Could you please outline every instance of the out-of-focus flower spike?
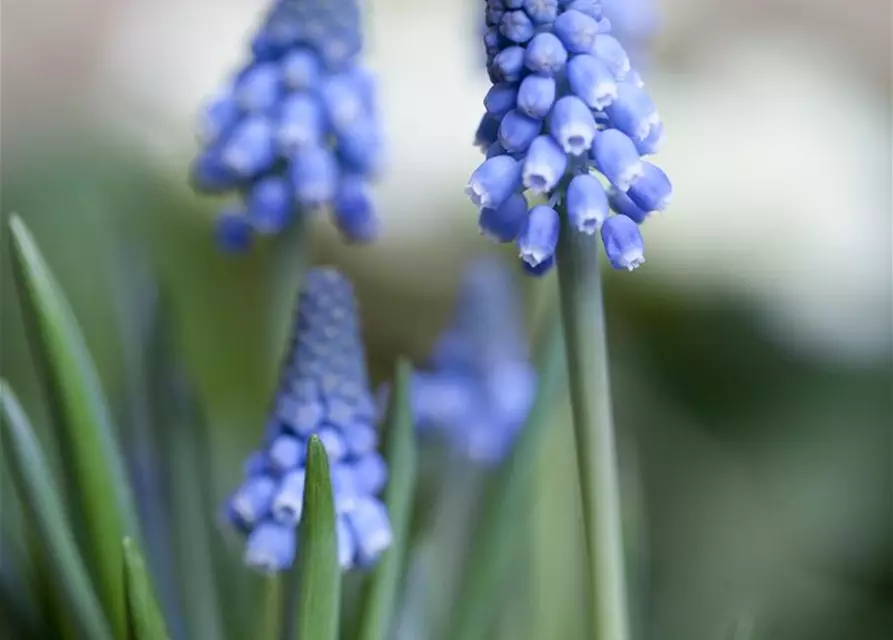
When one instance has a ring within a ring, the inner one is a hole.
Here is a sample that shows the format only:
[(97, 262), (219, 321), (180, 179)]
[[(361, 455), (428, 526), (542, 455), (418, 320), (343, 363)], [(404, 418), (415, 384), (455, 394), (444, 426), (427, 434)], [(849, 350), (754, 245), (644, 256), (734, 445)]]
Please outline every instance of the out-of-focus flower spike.
[(253, 530), (246, 541), (245, 560), (247, 565), (265, 574), (272, 574), (287, 569), (293, 563), (295, 555), (296, 539), (293, 527), (269, 521), (260, 524)]
[(254, 236), (254, 228), (244, 207), (240, 205), (229, 205), (220, 212), (215, 223), (215, 233), (218, 246), (225, 251), (233, 253), (241, 253), (247, 251), (251, 246)]
[(369, 566), (375, 563), (383, 551), (389, 547), (393, 538), (393, 534), (385, 505), (378, 500), (371, 497), (358, 501), (356, 508), (346, 515), (346, 519), (354, 536), (356, 543), (357, 561), (362, 566)]
[(290, 183), (283, 176), (271, 175), (256, 182), (249, 193), (247, 205), (249, 215), (257, 232), (263, 234), (277, 234), (287, 226), (294, 214), (294, 200)]
[(272, 110), (279, 101), (282, 91), (282, 74), (280, 65), (274, 62), (261, 62), (249, 67), (239, 75), (235, 82), (234, 89), (234, 97), (239, 108), (247, 112), (263, 112)]

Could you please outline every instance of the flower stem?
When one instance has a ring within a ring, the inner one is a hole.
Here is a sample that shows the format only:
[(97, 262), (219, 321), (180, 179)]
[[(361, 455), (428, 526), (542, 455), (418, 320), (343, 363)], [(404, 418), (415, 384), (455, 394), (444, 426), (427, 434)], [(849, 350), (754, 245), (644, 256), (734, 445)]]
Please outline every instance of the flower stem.
[(560, 211), (563, 222), (558, 249), (557, 262), (573, 418), (586, 545), (588, 554), (593, 637), (599, 640), (628, 640), (628, 627), (618, 472), (610, 395), (604, 313), (598, 255), (598, 236), (582, 234), (570, 226), (566, 211)]

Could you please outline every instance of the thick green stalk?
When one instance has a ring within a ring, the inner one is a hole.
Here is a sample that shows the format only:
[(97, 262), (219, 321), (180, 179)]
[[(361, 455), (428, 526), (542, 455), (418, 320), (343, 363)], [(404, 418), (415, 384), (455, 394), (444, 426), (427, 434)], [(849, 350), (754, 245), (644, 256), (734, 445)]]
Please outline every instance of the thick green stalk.
[(591, 591), (593, 637), (599, 640), (629, 640), (628, 627), (618, 470), (612, 418), (604, 312), (598, 254), (598, 236), (582, 234), (569, 226), (566, 211), (561, 211), (563, 222), (557, 257), (559, 283), (573, 417)]

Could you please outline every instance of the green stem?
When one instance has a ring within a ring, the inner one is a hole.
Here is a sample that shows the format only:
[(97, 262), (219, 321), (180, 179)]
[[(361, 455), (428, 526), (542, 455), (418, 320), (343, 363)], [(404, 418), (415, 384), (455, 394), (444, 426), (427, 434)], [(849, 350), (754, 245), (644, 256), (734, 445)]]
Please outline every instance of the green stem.
[(580, 233), (568, 225), (566, 211), (561, 211), (563, 222), (557, 256), (561, 301), (583, 516), (589, 565), (594, 637), (600, 640), (628, 640), (628, 628), (618, 470), (612, 418), (604, 313), (598, 255), (598, 237)]

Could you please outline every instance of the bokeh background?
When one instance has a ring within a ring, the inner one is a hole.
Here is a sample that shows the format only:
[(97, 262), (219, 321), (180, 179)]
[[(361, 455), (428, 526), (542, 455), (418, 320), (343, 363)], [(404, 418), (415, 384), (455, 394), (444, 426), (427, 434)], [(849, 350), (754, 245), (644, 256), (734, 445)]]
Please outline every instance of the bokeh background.
[[(610, 274), (607, 282), (611, 361), (626, 501), (636, 621), (640, 636), (660, 640), (874, 640), (893, 631), (893, 476), (893, 369), (893, 238), (890, 4), (887, 0), (661, 0), (652, 40), (642, 43), (639, 62), (667, 125), (668, 140), (658, 160), (676, 183), (671, 211), (644, 226), (648, 263), (635, 274)], [(188, 163), (196, 149), (192, 114), (240, 60), (266, 0), (82, 0), (72, 4), (3, 0), (2, 20), (2, 215), (22, 214), (69, 295), (111, 399), (128, 425), (139, 424), (139, 378), (146, 354), (141, 333), (148, 310), (161, 308), (195, 397), (211, 428), (209, 451), (219, 499), (238, 479), (241, 459), (259, 436), (298, 280), (294, 236), (262, 244), (243, 260), (219, 255), (210, 238), (216, 202), (194, 195), (187, 186)], [(388, 173), (380, 187), (384, 236), (374, 247), (345, 247), (324, 222), (312, 225), (312, 261), (338, 264), (357, 284), (371, 364), (380, 377), (399, 353), (421, 360), (447, 321), (464, 263), (491, 248), (477, 234), (474, 212), (461, 190), (479, 155), (470, 143), (488, 83), (477, 43), (479, 2), (368, 1), (368, 62), (379, 74), (390, 143)], [(531, 497), (531, 516), (516, 526), (528, 549), (499, 632), (504, 638), (580, 639), (581, 541), (568, 410), (558, 402)], [(24, 338), (4, 245), (2, 266), (2, 369), (34, 416), (46, 417)], [(532, 331), (542, 310), (556, 302), (553, 282), (523, 282)]]

